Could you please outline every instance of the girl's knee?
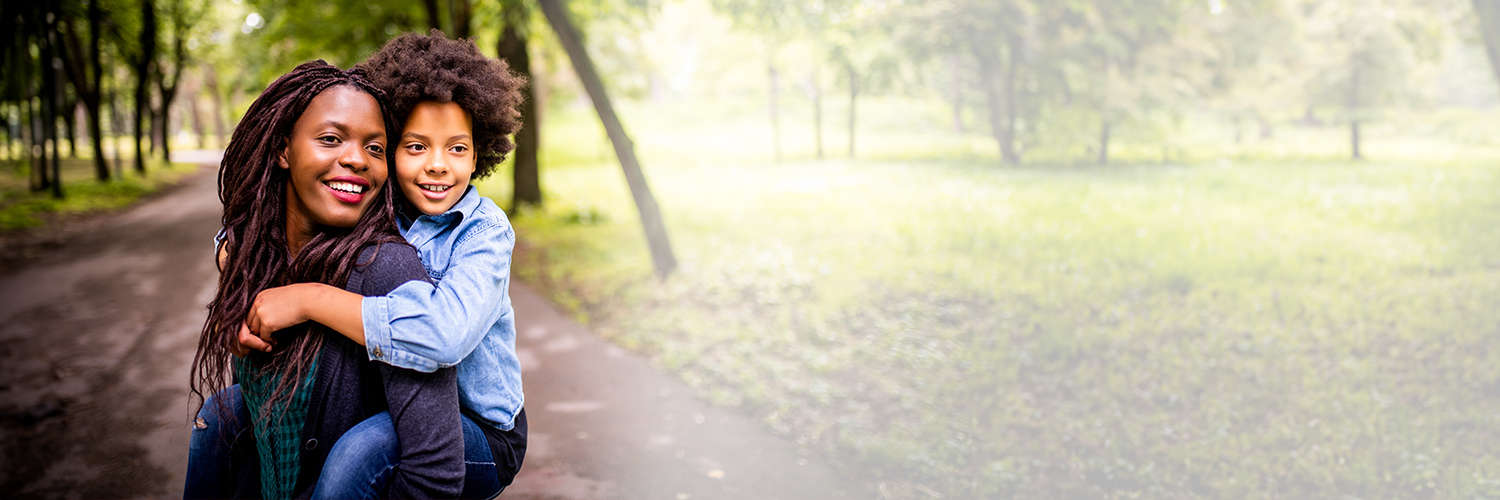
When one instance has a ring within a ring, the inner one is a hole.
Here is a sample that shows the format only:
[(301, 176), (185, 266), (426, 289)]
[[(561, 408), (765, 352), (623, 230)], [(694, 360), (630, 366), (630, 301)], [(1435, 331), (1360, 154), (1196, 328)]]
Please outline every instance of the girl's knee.
[(384, 459), (393, 463), (399, 456), (399, 447), (393, 424), (388, 413), (382, 412), (356, 425), (339, 438), (330, 452), (328, 460), (355, 460), (363, 462), (378, 462)]

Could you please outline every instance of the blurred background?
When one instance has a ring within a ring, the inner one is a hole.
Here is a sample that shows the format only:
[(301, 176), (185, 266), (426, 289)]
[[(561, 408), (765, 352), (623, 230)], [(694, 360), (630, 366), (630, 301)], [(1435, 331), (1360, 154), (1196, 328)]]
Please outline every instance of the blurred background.
[[(610, 100), (591, 99), (552, 19), (533, 0), (4, 0), (0, 104), (0, 227), (10, 232), (42, 224), (52, 215), (119, 206), (192, 169), (164, 162), (171, 150), (221, 148), (259, 89), (299, 63), (316, 58), (351, 67), (397, 33), (435, 29), (472, 40), (531, 81), (520, 146), (498, 173), (477, 185), (510, 213), (520, 236), (512, 273), (601, 336), (648, 358), (716, 404), (735, 409), (825, 457), (873, 498), (1168, 498), (1462, 498), (1500, 496), (1500, 359), (1500, 214), (1500, 2), (1493, 0), (577, 0), (560, 2)], [(654, 267), (639, 213), (599, 110), (617, 113), (659, 209), (676, 267)]]

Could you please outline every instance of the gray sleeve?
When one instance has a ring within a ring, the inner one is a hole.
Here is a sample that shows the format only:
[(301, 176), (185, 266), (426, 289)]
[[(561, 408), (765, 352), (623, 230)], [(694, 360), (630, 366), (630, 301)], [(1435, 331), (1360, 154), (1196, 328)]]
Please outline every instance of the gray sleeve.
[[(426, 373), (376, 362), (400, 449), (400, 466), (395, 469), (388, 494), (389, 498), (456, 498), (462, 491), (465, 472), (463, 435), (460, 419), (456, 369), (448, 368)], [(387, 243), (365, 249), (357, 262), (365, 264), (351, 272), (347, 287), (366, 296), (383, 295), (411, 280), (430, 281), (415, 249), (403, 243)]]
[(350, 274), (346, 289), (367, 296), (379, 296), (388, 294), (397, 287), (409, 281), (430, 281), (421, 260), (415, 249), (404, 243), (384, 243), (368, 247), (362, 251), (355, 268)]

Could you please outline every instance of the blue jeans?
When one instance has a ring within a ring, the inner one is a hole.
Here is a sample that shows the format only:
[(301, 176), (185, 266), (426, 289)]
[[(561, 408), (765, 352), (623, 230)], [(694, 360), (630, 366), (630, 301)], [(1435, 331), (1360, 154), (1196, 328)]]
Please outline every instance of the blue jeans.
[[(208, 398), (196, 416), (190, 437), (188, 463), (184, 493), (184, 499), (223, 498), (226, 494), (230, 475), (228, 458), (231, 445), (237, 434), (248, 427), (250, 420), (239, 385), (233, 385)], [(224, 405), (223, 412), (215, 405)]]
[[(399, 462), (399, 447), (394, 428), (388, 412), (382, 412), (358, 424), (343, 434), (331, 449), (312, 495), (313, 499), (331, 499), (380, 498), (385, 495), (389, 486), (392, 472)], [(492, 457), (488, 441), (479, 426), (466, 416), (462, 416), (466, 471), (462, 498), (488, 499), (499, 495), (504, 488), (500, 483), (496, 464)]]

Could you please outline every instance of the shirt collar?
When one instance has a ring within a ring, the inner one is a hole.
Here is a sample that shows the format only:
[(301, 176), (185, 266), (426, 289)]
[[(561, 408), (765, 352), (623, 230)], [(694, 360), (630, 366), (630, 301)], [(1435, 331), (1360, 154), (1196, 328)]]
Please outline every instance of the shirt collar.
[(408, 228), (418, 220), (427, 219), (438, 224), (444, 225), (462, 220), (470, 217), (479, 206), (481, 197), (474, 193), (475, 189), (474, 185), (468, 185), (459, 201), (447, 211), (437, 215), (428, 215), (424, 214), (415, 219), (409, 219), (403, 210), (397, 210), (398, 222), (404, 230)]

